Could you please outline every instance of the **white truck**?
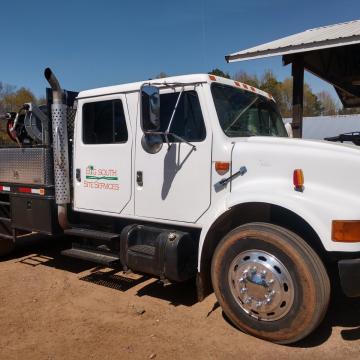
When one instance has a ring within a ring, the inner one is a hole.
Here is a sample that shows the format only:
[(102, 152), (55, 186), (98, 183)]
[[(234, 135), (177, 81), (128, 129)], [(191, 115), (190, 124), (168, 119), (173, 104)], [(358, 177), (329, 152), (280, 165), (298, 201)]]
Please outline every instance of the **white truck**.
[(213, 290), (225, 314), (241, 330), (267, 340), (283, 344), (296, 342), (311, 333), (321, 322), (327, 310), (330, 296), (330, 281), (327, 268), (328, 264), (338, 263), (342, 290), (349, 296), (360, 296), (360, 152), (355, 146), (288, 138), (282, 119), (271, 95), (246, 84), (206, 74), (180, 76), (89, 90), (78, 93), (63, 90), (49, 67), (44, 73), (51, 86), (47, 91), (48, 105), (39, 108), (33, 104), (25, 104), (19, 112), (4, 115), (1, 122), (5, 133), (0, 151), (0, 255), (4, 256), (12, 251), (18, 237), (27, 233), (64, 234), (74, 239), (73, 246), (62, 254), (122, 270), (151, 275), (164, 281), (179, 282), (196, 278), (198, 298), (202, 299)]

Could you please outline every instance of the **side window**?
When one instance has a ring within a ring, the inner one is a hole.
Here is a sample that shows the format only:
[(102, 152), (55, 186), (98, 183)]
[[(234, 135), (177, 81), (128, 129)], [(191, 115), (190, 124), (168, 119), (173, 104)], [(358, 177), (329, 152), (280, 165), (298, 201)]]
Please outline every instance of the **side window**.
[[(181, 137), (190, 142), (198, 142), (204, 140), (206, 136), (206, 131), (203, 117), (198, 97), (196, 91), (187, 91), (182, 93), (170, 130), (173, 133)], [(174, 93), (164, 94), (160, 95), (160, 105), (161, 131), (165, 131), (168, 127), (171, 117), (174, 108), (180, 92)], [(179, 140), (170, 136), (169, 139), (172, 142), (179, 142)]]
[(83, 140), (84, 144), (99, 144), (122, 143), (127, 141), (128, 135), (122, 102), (118, 99), (114, 99), (115, 100), (100, 101), (83, 104)]

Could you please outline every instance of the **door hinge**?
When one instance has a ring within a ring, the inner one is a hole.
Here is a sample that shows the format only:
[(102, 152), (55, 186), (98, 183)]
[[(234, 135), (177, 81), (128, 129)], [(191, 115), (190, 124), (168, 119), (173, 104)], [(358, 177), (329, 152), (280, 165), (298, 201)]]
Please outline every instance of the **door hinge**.
[(76, 170), (76, 180), (79, 182), (81, 182), (81, 170), (82, 169), (78, 168)]

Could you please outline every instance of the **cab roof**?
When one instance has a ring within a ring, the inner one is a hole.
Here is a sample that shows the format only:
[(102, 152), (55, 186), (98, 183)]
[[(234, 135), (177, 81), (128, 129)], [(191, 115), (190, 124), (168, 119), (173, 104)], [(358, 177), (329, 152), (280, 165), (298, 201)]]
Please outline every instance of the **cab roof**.
[(161, 87), (167, 84), (176, 85), (190, 85), (202, 83), (214, 83), (214, 82), (239, 88), (251, 92), (256, 93), (269, 99), (274, 100), (271, 94), (241, 82), (228, 79), (213, 75), (205, 74), (192, 74), (190, 75), (185, 75), (140, 81), (141, 82), (136, 82), (111, 86), (92, 89), (81, 91), (78, 95), (78, 99), (121, 93), (138, 92), (143, 84), (153, 84)]

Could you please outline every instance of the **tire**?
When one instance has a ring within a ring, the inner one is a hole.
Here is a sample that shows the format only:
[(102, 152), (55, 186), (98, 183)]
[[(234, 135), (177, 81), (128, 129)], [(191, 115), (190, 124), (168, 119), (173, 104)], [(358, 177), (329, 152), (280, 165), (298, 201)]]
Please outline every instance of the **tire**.
[(14, 250), (15, 246), (14, 242), (10, 239), (4, 239), (0, 237), (0, 258), (10, 254), (10, 253)]
[(292, 232), (281, 227), (265, 223), (251, 223), (239, 227), (227, 234), (217, 246), (212, 261), (211, 274), (214, 291), (218, 301), (226, 315), (233, 324), (244, 332), (269, 341), (281, 344), (288, 344), (296, 342), (306, 337), (318, 326), (325, 316), (328, 306), (330, 295), (330, 283), (327, 273), (321, 260), (311, 247), (301, 238)]

